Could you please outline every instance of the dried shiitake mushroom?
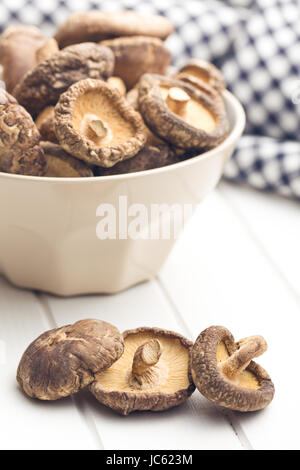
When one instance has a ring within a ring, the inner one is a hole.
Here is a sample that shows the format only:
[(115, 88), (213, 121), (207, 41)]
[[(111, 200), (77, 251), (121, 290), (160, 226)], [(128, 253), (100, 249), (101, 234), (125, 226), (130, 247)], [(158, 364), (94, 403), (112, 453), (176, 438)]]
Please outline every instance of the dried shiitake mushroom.
[(35, 122), (38, 129), (43, 140), (48, 141), (55, 143), (57, 143), (57, 138), (55, 133), (54, 122), (54, 106), (47, 106), (38, 116)]
[(110, 167), (137, 154), (146, 142), (146, 131), (141, 117), (127, 102), (125, 98), (121, 96), (119, 92), (101, 80), (85, 79), (71, 86), (61, 97), (55, 108), (55, 131), (60, 144), (67, 152), (91, 165)]
[(198, 337), (191, 351), (191, 367), (193, 380), (199, 391), (212, 402), (227, 408), (244, 412), (260, 410), (264, 408), (272, 401), (275, 390), (271, 379), (265, 370), (251, 359), (265, 353), (267, 346), (265, 340), (260, 336), (248, 337), (236, 342), (229, 330), (221, 326), (212, 326), (203, 331)]
[(36, 54), (37, 49), (47, 40), (41, 31), (37, 27), (24, 25), (14, 25), (5, 29), (0, 39), (0, 62), (3, 67), (3, 78), (8, 92), (12, 93), (16, 86), (23, 78), (28, 71), (35, 67), (37, 63)]
[(126, 85), (127, 89), (134, 87), (144, 73), (156, 73), (165, 74), (171, 62), (171, 55), (161, 39), (142, 36), (131, 36), (112, 39), (101, 42), (101, 44), (111, 48), (115, 56), (115, 65), (114, 74), (122, 78)]
[(55, 53), (59, 51), (59, 48), (57, 42), (54, 38), (51, 38), (46, 41), (37, 49), (36, 53), (36, 57), (37, 63), (43, 62), (53, 55)]
[(211, 86), (220, 92), (226, 88), (225, 82), (222, 74), (220, 70), (211, 63), (207, 61), (199, 59), (191, 59), (180, 69), (180, 73), (184, 73), (195, 77), (201, 80), (205, 83)]
[(158, 145), (160, 146), (145, 145), (136, 156), (122, 162), (121, 162), (110, 168), (99, 168), (98, 176), (103, 176), (123, 174), (136, 172), (148, 170), (163, 167), (180, 161), (179, 157), (177, 157), (168, 145)]
[(146, 410), (159, 411), (169, 409), (182, 403), (192, 394), (195, 389), (190, 373), (189, 360), (189, 354), (192, 343), (179, 334), (156, 328), (149, 328), (145, 327), (127, 331), (123, 334), (125, 346), (123, 356), (103, 373), (96, 374), (96, 379), (89, 388), (98, 401), (120, 413), (126, 415), (137, 410)]
[(129, 36), (144, 35), (164, 39), (173, 32), (173, 27), (170, 21), (163, 16), (147, 14), (147, 15), (132, 11), (106, 12), (97, 10), (93, 10), (88, 12), (80, 12), (72, 14), (59, 28), (55, 36), (61, 48), (72, 44), (90, 41), (96, 42), (107, 39), (123, 36)]
[(21, 106), (17, 102), (11, 95), (4, 90), (0, 88), (0, 171), (10, 173), (34, 176), (40, 176), (44, 175), (46, 168), (46, 160), (43, 152), (39, 145), (40, 135), (29, 113)]
[(37, 116), (46, 106), (55, 105), (61, 94), (69, 88), (74, 83), (85, 78), (106, 79), (112, 74), (114, 66), (114, 57), (112, 52), (109, 48), (92, 43), (83, 43), (77, 45), (71, 46), (50, 56), (48, 59), (40, 63), (32, 70), (28, 72), (22, 81), (16, 88), (14, 93), (20, 104), (24, 106), (32, 115)]
[(37, 49), (47, 40), (40, 30), (34, 26), (18, 25), (8, 26), (2, 34), (0, 40), (0, 62), (3, 68), (3, 79), (6, 89), (11, 94), (20, 81), (21, 81), (28, 71), (37, 65), (36, 53)]
[(49, 177), (66, 177), (70, 178), (81, 177), (90, 177), (94, 176), (93, 172), (89, 166), (85, 163), (73, 157), (63, 150), (59, 145), (49, 142), (41, 142), (40, 145), (44, 152), (47, 163), (47, 170), (44, 176)]
[(222, 142), (227, 135), (229, 130), (228, 120), (224, 109), (211, 99), (211, 97), (192, 86), (179, 80), (163, 76), (151, 74), (145, 74), (140, 80), (138, 86), (138, 91), (139, 109), (146, 124), (155, 134), (177, 147), (186, 149), (211, 148), (216, 146)]
[(122, 355), (124, 347), (122, 336), (114, 325), (97, 320), (88, 319), (79, 321), (72, 325), (68, 325), (45, 332), (34, 341), (23, 354), (17, 372), (17, 379), (22, 389), (28, 396), (42, 400), (56, 400), (74, 394), (94, 381), (95, 374), (104, 370), (109, 367)]

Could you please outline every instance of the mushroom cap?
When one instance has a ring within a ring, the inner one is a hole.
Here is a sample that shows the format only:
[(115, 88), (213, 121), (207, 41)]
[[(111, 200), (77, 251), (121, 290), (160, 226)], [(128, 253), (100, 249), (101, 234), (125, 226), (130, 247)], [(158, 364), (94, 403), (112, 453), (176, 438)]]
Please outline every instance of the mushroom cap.
[(156, 73), (165, 74), (171, 62), (171, 54), (164, 44), (162, 40), (154, 37), (136, 36), (130, 36), (128, 37), (123, 37), (102, 41), (101, 44), (111, 48), (115, 56), (115, 65), (114, 74), (122, 78), (126, 85), (127, 89), (134, 87), (144, 73)]
[(45, 141), (39, 143), (44, 152), (47, 163), (47, 170), (44, 176), (49, 177), (67, 177), (71, 178), (80, 177), (90, 177), (94, 176), (92, 169), (84, 162), (73, 157), (69, 154), (63, 150), (61, 146), (51, 142)]
[(37, 49), (46, 41), (46, 38), (42, 32), (35, 26), (20, 25), (12, 25), (5, 29), (0, 39), (0, 61), (3, 68), (3, 78), (8, 92), (12, 93), (16, 86), (23, 78), (27, 72), (37, 65), (36, 53)]
[(172, 151), (168, 145), (160, 145), (156, 146), (150, 145), (145, 145), (136, 156), (122, 162), (121, 162), (110, 168), (99, 168), (99, 176), (103, 176), (123, 174), (136, 172), (148, 170), (158, 168), (179, 162), (181, 160)]
[[(76, 83), (63, 94), (55, 108), (55, 126), (56, 134), (61, 146), (68, 152), (78, 158), (90, 164), (105, 167), (110, 167), (121, 161), (132, 157), (137, 154), (146, 142), (146, 130), (142, 118), (127, 102), (118, 91), (101, 80), (86, 79)], [(102, 124), (106, 128), (107, 136), (101, 136), (90, 133), (86, 128), (89, 121), (95, 121)]]
[[(125, 347), (124, 352), (120, 359), (104, 372), (96, 375), (95, 381), (90, 385), (89, 389), (99, 402), (113, 409), (121, 414), (125, 415), (138, 410), (162, 411), (177, 406), (182, 403), (194, 392), (195, 388), (191, 377), (189, 361), (189, 353), (192, 346), (191, 342), (179, 334), (158, 328), (143, 327), (132, 330), (128, 330), (123, 333)], [(154, 366), (155, 380), (152, 384), (146, 382), (139, 387), (132, 381), (131, 374), (134, 356), (137, 350), (146, 342), (158, 340), (162, 347), (162, 352), (156, 365)]]
[(190, 59), (179, 71), (192, 76), (193, 76), (201, 80), (205, 83), (211, 86), (220, 92), (226, 88), (225, 82), (222, 74), (220, 70), (211, 63), (205, 60), (199, 59)]
[(14, 94), (21, 105), (23, 105), (31, 114), (35, 116), (47, 106), (56, 104), (61, 94), (69, 88), (74, 83), (85, 78), (106, 79), (112, 74), (114, 66), (114, 57), (112, 52), (109, 48), (92, 43), (83, 43), (77, 45), (71, 46), (50, 56), (48, 59), (40, 63), (32, 70), (27, 73), (22, 81), (14, 90)]
[(75, 323), (48, 331), (39, 336), (27, 349), (22, 356), (17, 373), (17, 380), (25, 393), (30, 397), (42, 400), (56, 400), (75, 393), (92, 382), (96, 373), (109, 367), (122, 355), (124, 346), (122, 337), (117, 328), (108, 323), (91, 319), (86, 319)]
[(1, 88), (0, 90), (0, 140), (1, 144), (0, 149), (0, 171), (17, 174), (36, 176), (42, 176), (46, 169), (46, 160), (43, 152), (39, 145), (40, 135), (29, 113), (21, 106), (17, 102), (14, 97)]
[(50, 141), (48, 142), (58, 143), (57, 138), (55, 133), (54, 122), (54, 106), (48, 106), (40, 112), (35, 122), (36, 126), (39, 131), (41, 136), (44, 141)]
[(167, 18), (157, 15), (143, 14), (133, 11), (106, 12), (97, 10), (93, 10), (88, 12), (81, 12), (75, 13), (69, 16), (66, 22), (61, 25), (56, 32), (55, 37), (61, 48), (73, 44), (88, 41), (96, 42), (107, 39), (123, 36), (129, 36), (144, 35), (164, 39), (173, 32), (173, 27), (171, 23)]
[[(163, 139), (180, 148), (188, 149), (207, 148), (212, 148), (222, 142), (227, 135), (229, 130), (228, 120), (224, 109), (220, 108), (211, 98), (211, 97), (192, 86), (182, 81), (169, 77), (151, 74), (145, 74), (140, 80), (138, 85), (139, 97), (139, 109), (146, 124), (153, 132)], [(166, 102), (169, 91), (175, 88), (188, 96), (189, 100), (186, 107), (186, 116), (182, 117), (174, 113), (169, 107)]]
[(194, 383), (200, 392), (209, 400), (221, 406), (234, 410), (245, 412), (259, 410), (266, 407), (272, 400), (275, 392), (274, 386), (267, 372), (259, 365), (253, 361), (235, 378), (232, 380), (225, 376), (220, 368), (220, 364), (231, 356), (234, 352), (238, 350), (238, 346), (229, 330), (221, 326), (212, 326), (203, 331), (198, 337), (191, 351), (191, 368)]

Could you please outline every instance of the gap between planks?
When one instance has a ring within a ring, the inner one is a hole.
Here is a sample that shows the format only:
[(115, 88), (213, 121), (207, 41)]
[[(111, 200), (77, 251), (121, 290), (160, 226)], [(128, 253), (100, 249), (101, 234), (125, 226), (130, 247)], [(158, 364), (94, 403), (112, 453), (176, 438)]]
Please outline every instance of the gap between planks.
[[(85, 403), (84, 399), (79, 396), (72, 395), (71, 399), (78, 412), (85, 424), (88, 429), (95, 446), (99, 450), (104, 450), (104, 446), (101, 438), (98, 432), (92, 415)], [(50, 307), (44, 294), (36, 291), (32, 293), (34, 294), (49, 325), (49, 328), (52, 329), (59, 327), (58, 326), (53, 315)]]
[[(237, 437), (242, 447), (246, 450), (254, 450), (251, 444), (234, 413), (229, 410), (220, 411), (220, 409), (216, 407), (220, 413), (221, 412)], [(163, 281), (157, 276), (156, 282), (161, 292), (168, 304), (183, 332), (188, 338), (192, 338), (192, 333), (184, 320), (181, 315), (169, 293), (165, 287)]]

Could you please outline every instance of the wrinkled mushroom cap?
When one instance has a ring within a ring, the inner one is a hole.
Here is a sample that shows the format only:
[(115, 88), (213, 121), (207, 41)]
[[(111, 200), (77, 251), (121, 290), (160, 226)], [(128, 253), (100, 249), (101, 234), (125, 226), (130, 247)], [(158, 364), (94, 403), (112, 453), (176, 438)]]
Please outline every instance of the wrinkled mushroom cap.
[(114, 74), (122, 78), (128, 89), (134, 87), (144, 73), (156, 73), (165, 74), (171, 62), (171, 56), (169, 51), (160, 39), (142, 36), (132, 36), (130, 37), (122, 37), (103, 41), (101, 44), (111, 48), (115, 56), (115, 65)]
[(35, 67), (37, 63), (36, 52), (39, 47), (46, 41), (46, 39), (42, 32), (35, 26), (23, 25), (13, 25), (5, 29), (0, 39), (0, 61), (3, 68), (3, 78), (8, 92), (12, 93), (18, 83), (21, 81), (28, 71)]
[(162, 138), (176, 146), (183, 149), (212, 148), (222, 142), (227, 135), (229, 130), (228, 120), (224, 109), (220, 107), (206, 94), (186, 83), (175, 79), (163, 76), (151, 74), (145, 74), (140, 80), (138, 86), (139, 98), (139, 109), (146, 124), (153, 132)]
[(0, 171), (9, 173), (36, 176), (40, 176), (44, 175), (46, 168), (46, 160), (43, 152), (39, 145), (40, 135), (29, 113), (21, 106), (17, 102), (11, 95), (1, 88), (0, 90)]
[[(274, 386), (267, 372), (259, 365), (253, 361), (248, 361), (244, 364), (245, 355), (242, 349), (242, 345), (245, 340), (235, 343), (232, 335), (229, 330), (221, 326), (212, 326), (203, 331), (198, 337), (191, 351), (191, 368), (194, 383), (200, 392), (211, 401), (221, 406), (234, 410), (245, 412), (259, 410), (266, 407), (272, 400), (274, 395)], [(267, 348), (262, 337), (252, 337), (255, 339), (248, 351), (252, 357), (259, 355)], [(229, 365), (227, 361), (233, 358), (235, 353), (239, 353), (236, 363), (241, 368), (236, 374), (228, 376), (225, 372), (224, 364)], [(256, 349), (257, 344), (263, 346), (263, 350)], [(242, 365), (246, 365), (245, 369)]]
[(92, 169), (84, 162), (73, 157), (62, 149), (61, 146), (54, 143), (48, 142), (41, 142), (40, 145), (44, 152), (47, 163), (47, 170), (44, 176), (49, 177), (66, 177), (70, 178), (83, 177), (90, 177), (94, 176)]
[[(189, 363), (189, 353), (192, 343), (179, 334), (157, 328), (149, 328), (145, 327), (127, 331), (123, 334), (125, 346), (124, 352), (120, 359), (113, 364), (107, 371), (97, 374), (95, 382), (91, 384), (90, 389), (98, 401), (120, 413), (126, 415), (134, 411), (141, 410), (162, 411), (178, 405), (185, 401), (193, 392), (195, 388), (191, 378)], [(132, 371), (141, 370), (141, 352), (143, 352), (142, 356), (147, 358), (147, 362), (153, 364), (139, 376)]]
[(27, 73), (22, 81), (14, 90), (14, 94), (21, 105), (23, 105), (31, 114), (35, 116), (47, 106), (56, 104), (61, 94), (69, 88), (72, 84), (88, 77), (96, 79), (106, 79), (112, 74), (114, 66), (114, 57), (112, 52), (109, 48), (92, 43), (84, 43), (71, 46), (50, 56), (48, 59), (40, 63), (32, 70)]
[(106, 167), (110, 167), (119, 162), (132, 157), (137, 154), (146, 142), (146, 131), (141, 117), (127, 102), (117, 90), (100, 80), (87, 79), (79, 82), (70, 87), (61, 97), (55, 108), (55, 126), (56, 134), (61, 146), (69, 153), (91, 164)]
[(156, 146), (150, 145), (145, 145), (136, 156), (122, 162), (121, 162), (110, 168), (99, 168), (99, 176), (105, 176), (123, 174), (136, 172), (148, 170), (162, 167), (179, 162), (180, 160), (178, 156), (172, 151), (168, 145), (160, 145)]
[(222, 74), (220, 70), (211, 63), (207, 61), (200, 59), (192, 59), (186, 63), (179, 71), (194, 77), (211, 86), (220, 92), (226, 88), (225, 82)]
[(69, 16), (66, 22), (61, 25), (56, 33), (55, 37), (61, 48), (73, 44), (88, 41), (92, 41), (96, 42), (107, 39), (123, 36), (129, 36), (144, 35), (164, 39), (173, 32), (173, 26), (167, 18), (157, 15), (143, 14), (133, 11), (106, 12), (97, 10), (93, 10), (88, 12), (81, 12), (75, 13)]
[(110, 367), (121, 355), (123, 351), (123, 339), (117, 328), (108, 323), (97, 320), (88, 319), (79, 321), (72, 325), (65, 326), (45, 332), (32, 343), (23, 354), (17, 372), (17, 379), (24, 392), (30, 397), (45, 400), (56, 400), (75, 393), (92, 382), (96, 373)]

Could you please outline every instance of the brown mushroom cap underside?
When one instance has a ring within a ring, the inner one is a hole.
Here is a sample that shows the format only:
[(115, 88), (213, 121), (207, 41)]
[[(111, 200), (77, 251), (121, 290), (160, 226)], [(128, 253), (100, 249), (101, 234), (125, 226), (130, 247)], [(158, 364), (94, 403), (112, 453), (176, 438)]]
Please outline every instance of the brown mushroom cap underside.
[(23, 78), (27, 72), (37, 65), (36, 53), (37, 49), (46, 41), (46, 38), (42, 32), (35, 26), (20, 25), (14, 25), (5, 29), (0, 39), (0, 61), (3, 68), (3, 78), (8, 92), (12, 93), (16, 86)]
[(92, 169), (84, 162), (73, 157), (69, 154), (63, 150), (61, 146), (51, 142), (43, 141), (39, 143), (44, 152), (47, 163), (47, 170), (44, 176), (49, 177), (66, 177), (70, 178), (81, 177), (90, 177), (94, 176)]
[(173, 32), (173, 27), (171, 23), (167, 18), (157, 15), (146, 15), (132, 11), (106, 12), (95, 10), (87, 12), (80, 12), (72, 14), (57, 30), (55, 37), (61, 48), (73, 44), (88, 41), (96, 42), (107, 39), (123, 36), (144, 35), (164, 39)]
[(133, 88), (127, 92), (126, 97), (126, 99), (130, 105), (131, 106), (137, 111), (138, 111), (138, 96), (139, 94), (138, 89), (139, 88), (135, 87)]
[[(163, 76), (151, 74), (145, 74), (140, 80), (138, 85), (139, 97), (139, 109), (146, 124), (151, 130), (163, 139), (171, 143), (175, 146), (189, 150), (200, 148), (213, 148), (222, 142), (227, 135), (229, 130), (229, 126), (227, 116), (224, 109), (220, 108), (209, 96), (192, 86), (182, 81)], [(173, 89), (181, 91), (188, 99), (186, 116), (182, 117), (171, 110), (167, 103), (168, 93)]]
[(50, 56), (48, 59), (40, 63), (32, 70), (27, 73), (23, 80), (15, 89), (14, 94), (21, 105), (23, 105), (32, 115), (36, 116), (47, 106), (56, 104), (61, 94), (69, 88), (74, 83), (89, 77), (95, 79), (106, 79), (112, 74), (114, 66), (114, 57), (112, 52), (109, 48), (92, 43), (84, 43), (71, 46)]
[(193, 75), (184, 72), (180, 72), (180, 73), (176, 75), (176, 79), (183, 81), (193, 86), (202, 92), (208, 95), (220, 108), (221, 109), (225, 110), (225, 104), (221, 92), (207, 83), (201, 79)]
[(116, 328), (108, 323), (97, 320), (87, 319), (79, 321), (74, 324), (51, 330), (46, 332), (36, 339), (27, 349), (22, 356), (17, 373), (17, 379), (24, 392), (30, 397), (42, 400), (56, 400), (75, 393), (92, 382), (96, 373), (108, 367), (122, 355), (124, 345), (122, 336)]
[(101, 42), (101, 44), (111, 48), (115, 56), (115, 65), (114, 74), (122, 78), (128, 89), (134, 87), (144, 73), (156, 73), (165, 74), (171, 62), (171, 55), (161, 39), (142, 36), (131, 36), (112, 39)]
[(190, 59), (180, 70), (180, 72), (186, 73), (199, 79), (216, 89), (217, 91), (222, 92), (226, 87), (224, 79), (222, 74), (220, 70), (211, 63), (207, 61), (200, 59)]
[(200, 392), (211, 401), (221, 406), (234, 410), (245, 412), (259, 410), (266, 407), (273, 399), (275, 389), (270, 377), (262, 367), (253, 361), (251, 361), (244, 371), (234, 380), (229, 380), (222, 372), (219, 366), (221, 362), (225, 360), (233, 354), (238, 348), (231, 333), (226, 328), (219, 326), (213, 326), (203, 331), (198, 337), (191, 351), (191, 368), (194, 383)]
[(99, 168), (99, 176), (105, 176), (123, 174), (136, 172), (148, 170), (158, 168), (179, 162), (180, 158), (172, 151), (168, 145), (161, 145), (155, 146), (149, 145), (145, 145), (136, 156), (122, 162), (121, 162), (110, 168)]
[(38, 116), (35, 122), (38, 129), (43, 140), (55, 143), (58, 143), (57, 138), (55, 133), (54, 122), (54, 106), (47, 106)]
[[(125, 346), (123, 355), (105, 373), (96, 375), (96, 380), (88, 387), (98, 401), (124, 415), (140, 410), (162, 411), (181, 404), (194, 392), (195, 387), (192, 381), (189, 362), (189, 353), (192, 346), (191, 342), (179, 334), (157, 328), (142, 327), (132, 330), (125, 331), (123, 335)], [(132, 372), (135, 362), (135, 355), (144, 343), (157, 342), (162, 346), (158, 356), (158, 361), (153, 367), (151, 371), (155, 380), (153, 384), (149, 383), (137, 383), (132, 376)]]
[(11, 95), (1, 88), (0, 90), (0, 171), (10, 173), (34, 176), (41, 176), (45, 173), (46, 167), (46, 160), (43, 152), (39, 145), (40, 135), (29, 113), (21, 106), (17, 102)]
[(119, 162), (135, 156), (146, 143), (146, 130), (142, 118), (127, 102), (117, 90), (100, 80), (87, 79), (79, 82), (70, 87), (61, 97), (55, 108), (55, 127), (57, 138), (64, 149), (69, 153), (91, 165), (110, 167)]
[(37, 63), (39, 63), (45, 61), (55, 53), (59, 51), (59, 48), (57, 42), (54, 38), (51, 38), (47, 40), (37, 49), (36, 53), (36, 57)]

